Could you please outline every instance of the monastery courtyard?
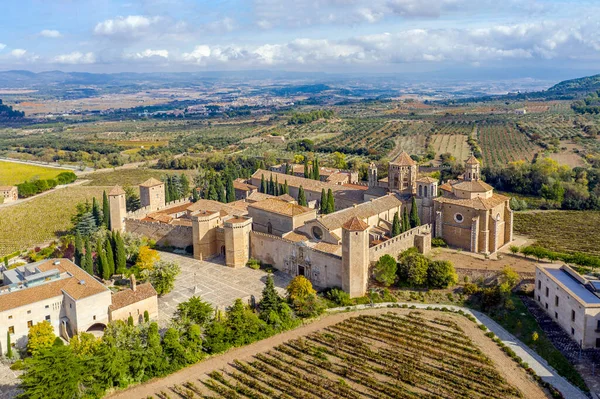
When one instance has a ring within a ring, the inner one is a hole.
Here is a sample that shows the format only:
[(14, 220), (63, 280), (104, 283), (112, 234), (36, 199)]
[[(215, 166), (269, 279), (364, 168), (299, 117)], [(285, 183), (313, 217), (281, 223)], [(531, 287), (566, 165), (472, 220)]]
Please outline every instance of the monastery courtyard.
[[(158, 322), (160, 327), (166, 327), (176, 311), (178, 304), (187, 300), (193, 296), (198, 296), (215, 307), (222, 310), (231, 305), (237, 298), (241, 298), (247, 304), (252, 295), (259, 301), (266, 281), (267, 273), (262, 270), (254, 270), (248, 267), (236, 269), (225, 266), (223, 257), (217, 257), (212, 259), (200, 261), (187, 256), (164, 252), (160, 252), (161, 260), (178, 263), (181, 268), (181, 272), (176, 279), (175, 288), (170, 293), (158, 298), (159, 318)], [(281, 295), (285, 295), (285, 288), (293, 277), (276, 270), (273, 276), (275, 286)]]

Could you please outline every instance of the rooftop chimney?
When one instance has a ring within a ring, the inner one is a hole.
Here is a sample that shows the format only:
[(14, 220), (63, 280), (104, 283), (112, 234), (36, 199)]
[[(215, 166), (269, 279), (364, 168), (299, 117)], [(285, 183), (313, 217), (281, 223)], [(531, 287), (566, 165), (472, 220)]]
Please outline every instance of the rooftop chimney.
[(130, 279), (131, 283), (131, 287), (132, 291), (136, 292), (136, 281), (134, 273), (133, 275), (132, 273)]

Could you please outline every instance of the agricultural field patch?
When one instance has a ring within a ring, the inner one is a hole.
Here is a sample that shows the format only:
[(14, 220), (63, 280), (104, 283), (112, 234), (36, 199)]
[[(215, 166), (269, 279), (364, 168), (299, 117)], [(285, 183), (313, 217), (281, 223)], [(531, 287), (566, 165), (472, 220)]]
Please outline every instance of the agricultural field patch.
[(471, 150), (467, 142), (467, 136), (460, 134), (435, 134), (431, 136), (430, 143), (433, 147), (437, 155), (436, 159), (439, 161), (440, 154), (449, 153), (457, 160), (464, 160), (468, 158)]
[(161, 179), (164, 175), (179, 174), (184, 173), (188, 175), (192, 175), (194, 171), (152, 169), (139, 167), (141, 168), (124, 169), (104, 171), (100, 171), (88, 174), (84, 178), (89, 181), (85, 186), (108, 186), (112, 187), (116, 185), (125, 186), (136, 186), (151, 178)]
[(550, 153), (549, 156), (552, 159), (556, 161), (560, 164), (567, 165), (572, 168), (585, 166), (585, 163), (583, 159), (580, 154), (583, 148), (579, 145), (571, 143), (560, 142), (560, 152), (554, 153)]
[[(371, 313), (349, 318), (318, 331), (286, 341), (244, 359), (234, 359), (221, 370), (210, 370), (187, 381), (155, 392), (153, 397), (164, 399), (173, 395), (186, 398), (291, 398), (314, 399), (345, 398), (404, 398), (471, 398), (478, 399), (489, 398), (506, 399), (527, 397), (543, 398), (547, 396), (538, 385), (471, 322), (456, 315), (443, 315), (438, 312), (384, 311), (377, 314)], [(479, 344), (485, 344), (485, 352), (480, 349)], [(214, 362), (223, 364), (217, 357)]]
[(22, 183), (29, 180), (38, 179), (46, 180), (49, 179), (53, 179), (59, 174), (68, 170), (64, 169), (52, 168), (42, 166), (26, 164), (16, 162), (0, 161), (0, 185), (14, 185)]
[(571, 252), (580, 252), (600, 256), (600, 249), (597, 245), (600, 241), (600, 230), (598, 226), (600, 222), (600, 211), (531, 211), (529, 212), (515, 212), (514, 219), (514, 227), (515, 233), (525, 235), (536, 240), (537, 244), (554, 251)]
[(530, 162), (539, 148), (530, 141), (526, 135), (520, 131), (511, 123), (480, 123), (477, 128), (478, 134), (478, 141), (482, 150), (484, 164), (489, 166), (496, 165), (505, 165), (509, 162), (522, 160)]
[(91, 201), (93, 196), (101, 200), (104, 189), (109, 191), (110, 187), (95, 187), (71, 186), (43, 195), (21, 204), (0, 208), (0, 256), (8, 254), (18, 250), (23, 250), (53, 240), (66, 231), (71, 228), (71, 218), (76, 212), (76, 205), (87, 200)]

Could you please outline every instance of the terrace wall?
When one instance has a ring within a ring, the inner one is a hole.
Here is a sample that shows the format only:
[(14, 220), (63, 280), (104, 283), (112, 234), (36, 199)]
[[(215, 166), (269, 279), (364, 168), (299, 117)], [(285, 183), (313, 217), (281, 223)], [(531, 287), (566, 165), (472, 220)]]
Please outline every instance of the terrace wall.
[(155, 240), (159, 246), (171, 246), (179, 248), (185, 248), (192, 245), (193, 232), (191, 226), (172, 225), (158, 222), (148, 222), (135, 219), (126, 219), (125, 224), (127, 233), (128, 232), (139, 234), (149, 238)]
[(167, 209), (173, 207), (189, 203), (191, 206), (191, 202), (186, 198), (185, 199), (177, 200), (168, 203), (163, 207), (161, 207), (157, 210), (153, 209), (149, 206), (143, 207), (135, 211), (127, 212), (126, 218), (131, 219), (141, 219), (145, 217), (149, 213), (159, 212)]
[[(426, 236), (431, 234), (431, 224), (426, 224), (414, 228), (373, 247), (369, 248), (369, 258), (370, 262), (376, 262), (382, 255), (390, 255), (395, 258), (402, 252), (410, 248), (417, 246), (417, 236)], [(426, 253), (431, 249), (430, 241), (427, 241), (430, 245), (425, 245), (422, 252)]]

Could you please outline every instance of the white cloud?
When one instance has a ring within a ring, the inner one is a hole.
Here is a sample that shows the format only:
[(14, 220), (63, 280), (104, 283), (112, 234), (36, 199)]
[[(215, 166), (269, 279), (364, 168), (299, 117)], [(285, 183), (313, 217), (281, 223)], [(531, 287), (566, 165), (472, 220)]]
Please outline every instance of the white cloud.
[(96, 62), (96, 58), (93, 52), (82, 53), (77, 51), (66, 54), (62, 54), (55, 57), (52, 60), (53, 63), (64, 64), (72, 64), (70, 65), (79, 64), (92, 64)]
[(0, 43), (0, 51), (4, 49), (5, 47), (6, 49), (6, 45), (2, 43)]
[(10, 52), (11, 56), (12, 56), (16, 58), (24, 58), (27, 54), (27, 50), (23, 49), (14, 49)]
[(149, 17), (137, 15), (132, 15), (124, 17), (120, 16), (114, 19), (109, 19), (99, 23), (95, 26), (94, 31), (95, 35), (106, 36), (131, 37), (136, 37), (142, 35), (150, 30), (154, 26), (161, 21), (161, 17)]
[(156, 58), (160, 58), (169, 59), (169, 50), (158, 50), (146, 49), (146, 50), (139, 52), (129, 54), (125, 54), (124, 58), (131, 59), (143, 59)]
[(62, 37), (62, 34), (57, 30), (42, 30), (39, 35), (47, 38), (58, 38)]

